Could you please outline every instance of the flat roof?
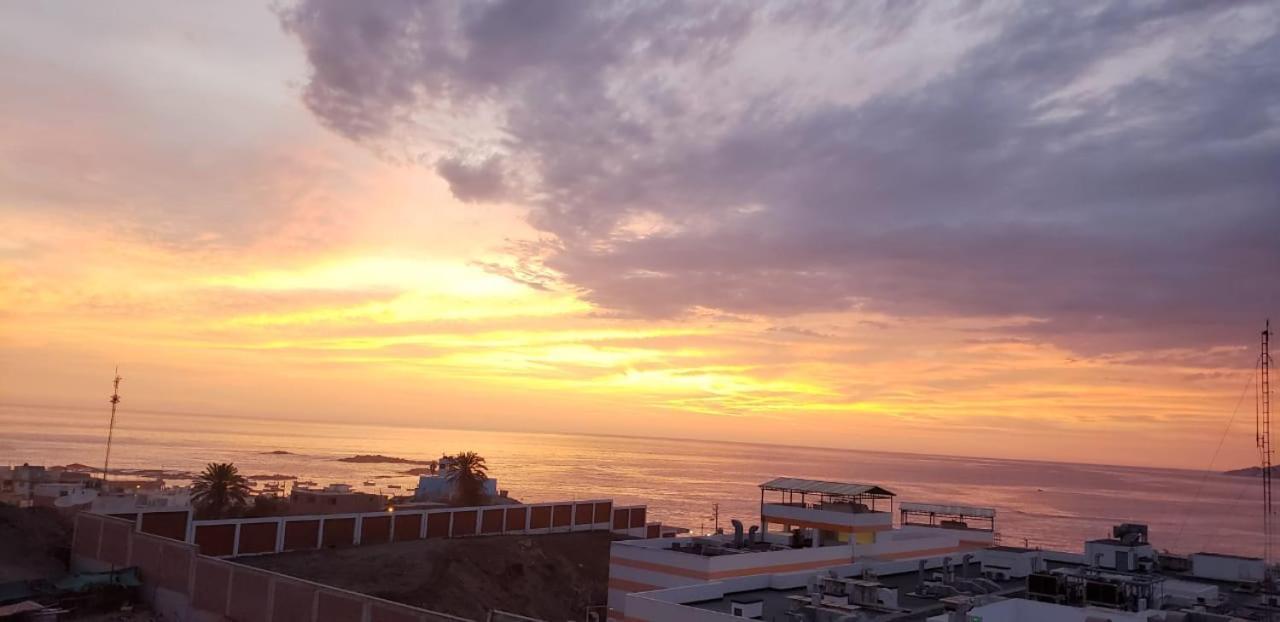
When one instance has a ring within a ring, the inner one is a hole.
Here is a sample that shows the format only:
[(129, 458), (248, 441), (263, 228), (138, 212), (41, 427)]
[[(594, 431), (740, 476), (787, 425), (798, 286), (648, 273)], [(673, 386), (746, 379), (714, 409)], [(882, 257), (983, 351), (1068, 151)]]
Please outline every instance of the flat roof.
[(847, 483), (786, 477), (780, 477), (758, 485), (763, 490), (774, 490), (807, 493), (853, 496), (867, 494), (890, 496), (897, 496), (892, 492), (877, 485), (858, 483)]
[[(683, 603), (687, 607), (729, 614), (729, 604), (747, 599), (763, 601), (764, 611), (763, 619), (781, 619), (793, 606), (792, 596), (805, 596), (808, 592), (807, 585), (789, 588), (775, 588), (771, 587), (727, 593), (721, 597), (702, 601)], [(910, 570), (877, 576), (874, 581), (887, 587), (898, 589), (898, 602), (901, 613), (873, 613), (875, 619), (886, 617), (895, 617), (902, 620), (923, 620), (929, 616), (943, 612), (943, 604), (940, 598), (915, 596), (911, 594), (917, 584), (917, 569)], [(1001, 587), (1000, 591), (1015, 590), (1025, 586), (1025, 578), (997, 582)], [(968, 565), (968, 576), (973, 577), (979, 576), (981, 564), (975, 561)], [(858, 575), (839, 576), (842, 580), (862, 581)], [(825, 571), (810, 573), (816, 576), (831, 576)]]
[(1205, 556), (1248, 561), (1262, 561), (1262, 558), (1229, 554), (1206, 552), (1198, 552), (1196, 553), (1192, 553), (1191, 556)]

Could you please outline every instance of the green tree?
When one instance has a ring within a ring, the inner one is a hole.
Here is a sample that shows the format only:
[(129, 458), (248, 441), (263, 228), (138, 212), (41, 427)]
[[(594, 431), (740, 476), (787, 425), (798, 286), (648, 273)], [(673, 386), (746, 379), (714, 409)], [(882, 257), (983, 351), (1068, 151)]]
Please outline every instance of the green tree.
[(488, 480), (485, 458), (474, 452), (463, 452), (450, 457), (445, 469), (445, 478), (454, 486), (454, 501), (464, 506), (480, 505), (484, 499), (484, 483)]
[(247, 504), (250, 490), (247, 479), (239, 473), (237, 467), (230, 463), (209, 463), (204, 470), (193, 482), (191, 500), (197, 511), (203, 517), (222, 517), (234, 510), (239, 510)]

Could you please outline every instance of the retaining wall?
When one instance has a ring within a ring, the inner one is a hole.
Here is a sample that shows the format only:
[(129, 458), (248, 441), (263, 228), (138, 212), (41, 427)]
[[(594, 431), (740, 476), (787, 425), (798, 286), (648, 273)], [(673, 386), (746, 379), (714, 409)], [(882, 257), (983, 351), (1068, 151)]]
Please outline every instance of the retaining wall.
[[(471, 622), (465, 618), (439, 613), (235, 563), (227, 558), (287, 551), (394, 542), (421, 538), (604, 531), (644, 538), (658, 523), (647, 523), (645, 506), (614, 507), (609, 499), (541, 504), (421, 510), (341, 515), (286, 516), (190, 522), (188, 512), (110, 516), (81, 512), (76, 515), (71, 559), (75, 571), (99, 571), (138, 566), (144, 599), (163, 617), (194, 622), (233, 620), (240, 622)], [(493, 611), (490, 620), (529, 620), (512, 614)], [(177, 528), (185, 524), (185, 542)]]

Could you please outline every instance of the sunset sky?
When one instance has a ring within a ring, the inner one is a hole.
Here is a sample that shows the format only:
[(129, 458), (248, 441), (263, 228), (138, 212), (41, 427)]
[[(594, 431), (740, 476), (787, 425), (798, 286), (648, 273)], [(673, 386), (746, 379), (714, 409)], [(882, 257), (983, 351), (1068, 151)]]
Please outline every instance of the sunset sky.
[(119, 363), (126, 409), (455, 427), (689, 437), (904, 451), (1205, 468), (1239, 401), (1235, 422), (1215, 467), (1253, 463), (1253, 372), (1263, 318), (1280, 310), (1280, 10), (1274, 2), (1012, 3), (472, 2), (305, 0), (298, 2), (6, 2), (0, 15), (0, 403), (102, 408)]

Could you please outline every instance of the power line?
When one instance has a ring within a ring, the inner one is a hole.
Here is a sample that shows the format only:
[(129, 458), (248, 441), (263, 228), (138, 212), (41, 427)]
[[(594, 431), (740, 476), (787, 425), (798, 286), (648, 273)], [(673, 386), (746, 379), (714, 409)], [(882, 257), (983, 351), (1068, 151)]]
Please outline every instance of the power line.
[[(1193, 498), (1192, 507), (1196, 505), (1219, 454), (1230, 431), (1232, 425), (1238, 413), (1243, 400), (1249, 389), (1254, 383), (1258, 367), (1255, 361), (1255, 367), (1250, 370), (1246, 382), (1241, 391), (1225, 428), (1219, 440), (1210, 460), (1203, 473)], [(1174, 540), (1174, 549), (1177, 550), (1191, 512), (1183, 513), (1183, 518), (1177, 534)]]

